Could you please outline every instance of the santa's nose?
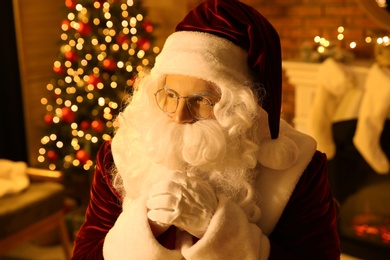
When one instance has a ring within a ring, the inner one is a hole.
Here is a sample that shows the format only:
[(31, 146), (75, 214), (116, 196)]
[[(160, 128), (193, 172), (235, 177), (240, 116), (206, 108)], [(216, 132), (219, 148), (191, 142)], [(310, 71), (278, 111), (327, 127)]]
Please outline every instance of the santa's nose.
[(172, 118), (176, 123), (181, 124), (190, 123), (194, 122), (194, 118), (191, 114), (187, 105), (186, 100), (187, 99), (181, 98), (179, 101), (178, 106), (175, 112), (172, 116)]

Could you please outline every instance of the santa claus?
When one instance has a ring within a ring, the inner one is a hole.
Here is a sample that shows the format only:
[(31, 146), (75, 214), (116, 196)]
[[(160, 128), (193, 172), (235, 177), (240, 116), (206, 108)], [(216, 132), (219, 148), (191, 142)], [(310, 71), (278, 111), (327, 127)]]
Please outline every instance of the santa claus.
[(169, 36), (150, 73), (137, 80), (137, 87), (127, 107), (118, 117), (119, 127), (112, 141), (104, 143), (99, 152), (86, 219), (76, 238), (73, 259), (279, 259), (339, 259), (340, 251), (336, 225), (336, 210), (327, 179), (326, 156), (316, 150), (316, 143), (312, 138), (297, 131), (280, 119), (281, 101), (281, 54), (278, 34), (269, 22), (254, 9), (236, 0), (214, 0), (204, 2), (194, 9), (177, 25), (176, 32)]

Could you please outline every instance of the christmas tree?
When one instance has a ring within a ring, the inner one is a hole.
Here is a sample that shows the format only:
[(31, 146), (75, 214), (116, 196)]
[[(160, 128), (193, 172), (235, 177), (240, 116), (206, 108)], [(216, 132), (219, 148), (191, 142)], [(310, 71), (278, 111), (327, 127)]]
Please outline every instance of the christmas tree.
[(153, 25), (146, 17), (146, 11), (141, 5), (141, 0), (65, 0), (65, 8), (67, 14), (61, 25), (62, 32), (58, 57), (53, 66), (54, 74), (53, 78), (47, 86), (49, 93), (48, 97), (41, 100), (47, 111), (44, 117), (45, 127), (43, 136), (41, 140), (42, 145), (39, 151), (38, 161), (48, 168), (54, 170), (60, 170), (71, 173), (83, 173), (92, 171), (94, 167), (94, 160), (99, 147), (104, 141), (111, 139), (115, 126), (115, 117), (132, 91), (132, 85), (136, 76), (143, 73), (148, 66), (152, 66), (156, 55), (159, 51), (159, 47), (153, 47)]

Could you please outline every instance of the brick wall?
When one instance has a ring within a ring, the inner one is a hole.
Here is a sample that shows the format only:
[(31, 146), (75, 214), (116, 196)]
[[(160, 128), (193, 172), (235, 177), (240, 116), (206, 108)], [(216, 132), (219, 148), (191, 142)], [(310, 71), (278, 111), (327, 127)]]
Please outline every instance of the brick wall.
[[(372, 31), (381, 31), (382, 29), (368, 17), (355, 0), (242, 0), (242, 2), (252, 6), (265, 16), (274, 26), (280, 35), (282, 47), (283, 59), (300, 59), (300, 51), (302, 46), (307, 43), (314, 44), (313, 38), (318, 35), (326, 38), (334, 43), (347, 45), (354, 40), (358, 45), (354, 51), (356, 58), (361, 59), (371, 58), (373, 53), (372, 46), (363, 42), (365, 38)], [(344, 35), (345, 39), (341, 42), (337, 40), (337, 28), (342, 25), (345, 29)], [(202, 1), (200, 0), (187, 0), (189, 9)]]
[[(382, 29), (371, 21), (355, 0), (257, 0), (242, 1), (250, 4), (262, 13), (275, 27), (279, 33), (281, 38), (283, 59), (300, 59), (300, 49), (304, 43), (314, 44), (313, 38), (318, 35), (327, 39), (336, 44), (341, 44), (348, 47), (349, 43), (353, 41), (357, 43), (356, 49), (354, 49), (355, 57), (359, 59), (372, 58), (372, 45), (367, 44), (363, 41), (367, 35), (370, 35), (370, 31), (377, 31)], [(337, 40), (337, 28), (342, 25), (345, 29), (344, 34), (345, 38), (341, 42)]]

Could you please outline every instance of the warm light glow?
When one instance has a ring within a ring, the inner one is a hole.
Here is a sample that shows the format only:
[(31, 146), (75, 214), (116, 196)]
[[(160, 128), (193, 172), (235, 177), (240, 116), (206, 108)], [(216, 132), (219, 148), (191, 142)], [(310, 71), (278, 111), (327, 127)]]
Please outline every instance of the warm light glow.
[(383, 38), (383, 42), (385, 46), (389, 46), (390, 45), (390, 41), (388, 36), (384, 36)]
[(106, 36), (105, 39), (106, 42), (109, 43), (112, 41), (112, 37), (110, 36)]
[(111, 14), (108, 12), (107, 11), (104, 15), (105, 19), (109, 20), (111, 18)]
[(141, 14), (137, 14), (136, 18), (138, 21), (142, 21), (143, 19), (143, 15)]
[(75, 19), (75, 14), (73, 13), (69, 13), (67, 17), (67, 18), (71, 21)]
[(378, 6), (382, 8), (386, 8), (387, 7), (387, 3), (386, 0), (376, 0), (376, 2), (378, 5)]
[(351, 42), (350, 44), (350, 48), (353, 49), (357, 47), (357, 43), (355, 42)]
[(133, 16), (130, 20), (130, 25), (131, 27), (135, 27), (137, 23), (137, 19), (134, 17)]
[(105, 101), (103, 97), (100, 97), (98, 100), (99, 107), (100, 106), (104, 106), (105, 105)]
[(41, 143), (43, 144), (47, 144), (50, 140), (51, 139), (47, 136), (45, 136), (41, 139)]
[(100, 24), (100, 20), (97, 18), (96, 17), (93, 21), (93, 24), (97, 26), (98, 25)]
[(319, 46), (317, 50), (319, 53), (324, 53), (325, 52), (325, 48), (323, 46)]
[(142, 59), (144, 57), (145, 53), (145, 51), (141, 50), (137, 53), (137, 57), (140, 59)]
[(113, 46), (112, 44), (112, 50), (116, 52), (118, 51), (120, 47), (119, 46), (118, 44), (114, 44)]

